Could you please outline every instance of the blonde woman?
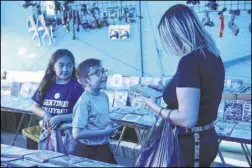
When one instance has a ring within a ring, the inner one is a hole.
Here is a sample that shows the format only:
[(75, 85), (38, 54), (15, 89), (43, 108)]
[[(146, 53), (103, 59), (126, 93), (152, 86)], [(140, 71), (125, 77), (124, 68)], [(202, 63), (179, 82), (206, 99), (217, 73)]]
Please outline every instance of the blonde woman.
[(151, 98), (144, 98), (145, 103), (155, 112), (162, 116), (163, 118), (171, 121), (174, 125), (178, 127), (179, 133), (179, 142), (185, 166), (190, 167), (209, 167), (216, 156), (218, 151), (218, 145), (217, 136), (213, 124), (217, 117), (218, 107), (221, 100), (224, 84), (224, 79), (225, 75), (223, 63), (220, 57), (220, 53), (214, 41), (204, 28), (195, 13), (190, 8), (185, 5), (178, 4), (173, 6), (166, 11), (162, 17), (158, 26), (158, 29), (161, 41), (166, 51), (178, 56), (181, 58), (178, 65), (176, 73), (170, 82), (165, 86), (163, 93), (163, 98), (167, 105), (165, 109), (156, 104)]

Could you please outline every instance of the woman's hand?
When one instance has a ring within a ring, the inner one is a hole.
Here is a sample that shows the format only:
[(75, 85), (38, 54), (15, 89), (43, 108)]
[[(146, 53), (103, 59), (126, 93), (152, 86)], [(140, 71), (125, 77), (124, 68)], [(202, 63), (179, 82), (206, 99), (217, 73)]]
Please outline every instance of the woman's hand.
[(164, 84), (163, 86), (162, 81), (158, 81), (160, 82), (157, 84), (152, 84), (146, 85), (149, 87), (158, 91), (163, 91), (164, 89)]
[(54, 130), (58, 125), (59, 123), (60, 125), (61, 120), (59, 116), (60, 115), (56, 115), (56, 116), (51, 117), (49, 121), (48, 122), (48, 127), (52, 130)]
[(142, 97), (144, 102), (145, 102), (145, 103), (152, 111), (156, 111), (156, 109), (158, 105), (156, 103), (157, 100), (153, 97), (151, 98)]

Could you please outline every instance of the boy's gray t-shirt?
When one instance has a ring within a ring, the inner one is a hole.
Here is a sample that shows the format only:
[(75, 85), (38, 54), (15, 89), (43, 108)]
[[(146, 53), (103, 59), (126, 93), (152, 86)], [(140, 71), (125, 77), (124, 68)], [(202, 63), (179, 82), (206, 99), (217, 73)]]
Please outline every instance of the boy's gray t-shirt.
[[(73, 116), (72, 127), (80, 128), (90, 130), (101, 130), (105, 129), (108, 125), (110, 121), (109, 116), (109, 104), (107, 95), (103, 92), (99, 92), (101, 93), (97, 96), (94, 96), (89, 93), (90, 92), (84, 91), (76, 103), (73, 109)], [(87, 145), (100, 145), (109, 143), (109, 137), (107, 136), (97, 136), (97, 137), (85, 139), (80, 139), (80, 142), (83, 143)]]

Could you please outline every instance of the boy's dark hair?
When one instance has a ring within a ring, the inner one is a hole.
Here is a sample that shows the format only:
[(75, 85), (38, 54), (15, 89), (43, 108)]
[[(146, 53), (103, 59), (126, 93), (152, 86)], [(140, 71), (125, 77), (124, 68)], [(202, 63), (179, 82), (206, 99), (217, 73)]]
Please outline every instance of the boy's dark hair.
[(79, 80), (83, 79), (81, 78), (86, 78), (88, 75), (89, 71), (91, 67), (97, 67), (101, 65), (101, 60), (95, 59), (86, 59), (85, 61), (81, 62), (78, 66), (76, 70), (76, 75)]

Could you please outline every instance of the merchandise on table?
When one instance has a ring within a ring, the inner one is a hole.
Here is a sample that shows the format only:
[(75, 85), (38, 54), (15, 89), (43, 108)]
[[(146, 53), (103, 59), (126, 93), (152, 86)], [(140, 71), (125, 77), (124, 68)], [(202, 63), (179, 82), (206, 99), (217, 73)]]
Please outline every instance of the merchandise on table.
[(126, 106), (127, 102), (128, 95), (128, 91), (115, 91), (114, 96), (114, 102), (113, 106), (116, 107), (121, 107)]
[(120, 113), (114, 112), (113, 112), (109, 114), (109, 118), (113, 120), (121, 120), (125, 115)]
[(130, 89), (146, 97), (153, 97), (158, 98), (162, 97), (162, 93), (155, 90), (146, 86), (139, 84), (137, 85), (131, 86), (131, 87)]
[(87, 160), (87, 159), (80, 157), (72, 155), (65, 155), (67, 156), (56, 157), (58, 158), (49, 159), (49, 162), (59, 165), (69, 167), (73, 166), (71, 165), (73, 164)]
[(243, 101), (239, 100), (227, 100), (225, 101), (224, 114), (224, 120), (237, 121), (242, 121), (243, 104)]
[(8, 167), (37, 167), (38, 165), (38, 163), (33, 161), (25, 160), (21, 159), (19, 160), (11, 161), (7, 163)]
[(242, 121), (245, 122), (250, 122), (251, 124), (251, 101), (244, 101), (243, 106), (242, 117)]
[(131, 114), (127, 114), (120, 120), (128, 122), (135, 122), (143, 116), (139, 115)]
[(230, 135), (232, 132), (234, 128), (237, 123), (237, 122), (228, 121), (218, 120), (220, 121), (216, 121), (215, 126), (216, 133), (220, 135), (226, 136), (230, 136)]
[(36, 153), (24, 156), (25, 159), (27, 160), (36, 161), (34, 162), (39, 162), (43, 163), (48, 161), (50, 159), (62, 156), (65, 154), (60, 153), (47, 150), (38, 150), (38, 152), (36, 152)]
[(18, 158), (24, 158), (24, 156), (28, 154), (32, 154), (37, 152), (37, 150), (30, 150), (14, 146), (9, 146), (7, 147), (1, 148), (1, 156), (5, 157)]
[(251, 123), (249, 122), (239, 122), (234, 128), (230, 136), (233, 137), (238, 138), (251, 140)]

